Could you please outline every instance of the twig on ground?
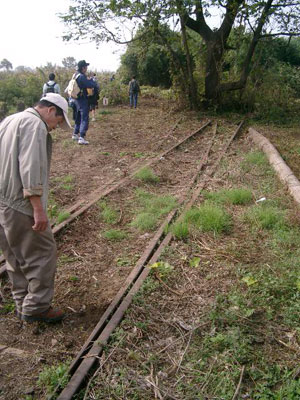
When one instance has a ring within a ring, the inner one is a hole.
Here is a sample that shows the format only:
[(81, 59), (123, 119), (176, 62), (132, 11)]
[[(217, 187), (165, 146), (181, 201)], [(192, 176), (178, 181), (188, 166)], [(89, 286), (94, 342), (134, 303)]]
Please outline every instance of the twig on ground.
[(168, 398), (172, 400), (178, 400), (178, 399), (174, 397), (167, 392), (166, 392), (163, 390), (158, 388), (157, 385), (152, 382), (150, 382), (152, 381), (146, 378), (145, 381), (157, 389), (162, 393)]
[(181, 355), (179, 363), (178, 363), (176, 372), (177, 374), (180, 367), (184, 357), (187, 351), (190, 344), (193, 332), (193, 331), (188, 332), (190, 333), (190, 334), (187, 345), (184, 350), (183, 354)]
[(232, 398), (232, 400), (236, 400), (238, 397), (242, 381), (244, 373), (245, 367), (246, 366), (242, 366), (239, 382), (236, 389), (234, 394)]
[(197, 290), (189, 277), (184, 270), (184, 268), (185, 267), (181, 266), (182, 271), (184, 275), (191, 285), (195, 292), (197, 292)]
[(0, 296), (3, 302), (3, 304), (6, 300), (4, 294), (3, 295), (1, 288), (0, 290)]
[(274, 338), (276, 341), (284, 346), (289, 349), (296, 352), (297, 353), (299, 353), (300, 349), (293, 346), (291, 346), (287, 344), (281, 340), (276, 338)]
[(164, 399), (163, 398), (158, 387), (158, 377), (156, 376), (154, 381), (153, 370), (153, 364), (151, 364), (150, 373), (150, 378), (145, 380), (150, 384), (151, 384), (154, 390), (154, 393), (155, 399), (159, 398), (160, 400)]
[(206, 322), (206, 323), (199, 325), (191, 330), (192, 331), (187, 332), (181, 337), (175, 340), (171, 343), (166, 346), (161, 350), (156, 354), (159, 354), (163, 352), (170, 347), (176, 343), (180, 340), (182, 339), (182, 337), (186, 336), (192, 332), (193, 332), (198, 329), (209, 324), (211, 322)]
[(170, 291), (178, 296), (181, 296), (185, 293), (183, 292), (179, 292), (171, 288), (163, 282), (163, 281), (159, 276), (157, 273), (154, 274), (155, 276), (164, 287)]
[(204, 383), (201, 385), (200, 390), (201, 391), (203, 392), (204, 388), (208, 385), (209, 381), (208, 379), (210, 376), (212, 372), (214, 366), (216, 362), (216, 358), (214, 358), (212, 364), (211, 364), (209, 372), (206, 374)]
[(123, 217), (123, 211), (121, 207), (120, 209), (120, 216), (117, 222), (119, 224), (121, 221)]

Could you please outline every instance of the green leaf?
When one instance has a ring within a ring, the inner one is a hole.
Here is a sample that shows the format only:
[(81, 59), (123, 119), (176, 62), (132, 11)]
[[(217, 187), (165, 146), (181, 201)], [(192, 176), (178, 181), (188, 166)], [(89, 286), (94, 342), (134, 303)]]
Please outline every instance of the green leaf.
[(200, 261), (200, 257), (195, 257), (189, 261), (189, 265), (192, 267), (196, 267), (195, 268), (199, 267)]
[(246, 283), (248, 285), (246, 286), (251, 286), (257, 283), (258, 281), (251, 276), (249, 274), (247, 277), (246, 275), (243, 279), (242, 277), (242, 281)]

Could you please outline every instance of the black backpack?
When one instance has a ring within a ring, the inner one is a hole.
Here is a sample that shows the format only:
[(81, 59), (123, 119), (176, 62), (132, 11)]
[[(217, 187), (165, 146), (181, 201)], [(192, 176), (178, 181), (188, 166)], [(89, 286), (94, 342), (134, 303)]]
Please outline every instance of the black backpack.
[(134, 79), (131, 83), (131, 90), (134, 94), (135, 93), (139, 92), (139, 85), (137, 81), (135, 80)]
[(46, 93), (55, 93), (54, 86), (55, 88), (56, 82), (54, 82), (54, 83), (50, 85), (51, 84), (46, 83), (47, 86)]

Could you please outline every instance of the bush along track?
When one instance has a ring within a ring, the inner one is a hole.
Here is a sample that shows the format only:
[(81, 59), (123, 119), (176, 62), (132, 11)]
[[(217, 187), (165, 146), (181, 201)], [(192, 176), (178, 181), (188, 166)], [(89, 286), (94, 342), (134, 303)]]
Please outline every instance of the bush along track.
[[(133, 302), (124, 319), (114, 333), (110, 342), (104, 347), (99, 366), (81, 397), (103, 399), (193, 399), (283, 399), (292, 400), (300, 398), (299, 341), (299, 298), (300, 294), (299, 275), (299, 212), (293, 201), (276, 178), (263, 153), (251, 148), (248, 140), (233, 144), (234, 150), (224, 161), (190, 213), (186, 213), (182, 220), (188, 226), (188, 233), (170, 244), (163, 252), (159, 263), (154, 264), (140, 291), (135, 295)], [(207, 221), (201, 210), (209, 205), (212, 217)], [(219, 229), (225, 213), (230, 220), (230, 224), (225, 224), (226, 229)]]

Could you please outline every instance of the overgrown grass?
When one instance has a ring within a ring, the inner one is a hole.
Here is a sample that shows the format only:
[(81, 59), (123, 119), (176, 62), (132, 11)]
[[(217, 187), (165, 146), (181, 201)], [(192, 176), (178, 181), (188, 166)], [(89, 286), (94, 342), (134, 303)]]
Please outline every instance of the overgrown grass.
[(142, 168), (134, 174), (134, 177), (139, 180), (140, 180), (145, 183), (156, 183), (160, 180), (159, 179), (152, 170), (148, 167), (144, 167)]
[(252, 194), (250, 190), (243, 188), (237, 188), (233, 189), (223, 189), (217, 192), (205, 192), (204, 195), (205, 198), (208, 199), (213, 202), (223, 204), (221, 203), (226, 203), (236, 205), (244, 205), (250, 203), (252, 200)]
[(285, 223), (284, 212), (278, 208), (268, 204), (258, 204), (260, 205), (255, 205), (245, 212), (244, 216), (244, 220), (249, 223), (254, 227), (258, 229), (273, 229), (277, 227), (283, 227)]
[(244, 159), (241, 163), (241, 168), (246, 172), (250, 172), (254, 165), (255, 166), (259, 168), (269, 168), (269, 164), (267, 159), (264, 153), (260, 151), (252, 151), (247, 154), (246, 155)]
[(118, 229), (111, 229), (109, 230), (108, 230), (103, 233), (103, 237), (110, 241), (119, 241), (123, 240), (127, 236), (126, 232), (122, 231)]
[(137, 228), (142, 231), (153, 230), (157, 225), (159, 219), (163, 216), (167, 214), (176, 207), (177, 203), (176, 199), (172, 196), (157, 196), (153, 194), (140, 189), (137, 189), (136, 194), (137, 200), (140, 206), (137, 212), (135, 217), (132, 222), (131, 225)]
[(203, 232), (208, 232), (219, 233), (229, 231), (231, 226), (231, 218), (229, 214), (222, 208), (209, 202), (206, 202), (197, 208), (193, 208), (187, 211), (184, 216), (183, 220), (190, 225)]
[(184, 240), (188, 238), (189, 234), (189, 226), (187, 222), (180, 221), (176, 221), (171, 227), (171, 229), (170, 229), (175, 238), (179, 240)]
[(102, 201), (101, 200), (98, 204), (99, 207), (101, 211), (100, 215), (104, 222), (108, 224), (116, 224), (118, 221), (119, 217), (119, 213), (115, 210), (109, 206), (108, 206), (106, 202)]
[(56, 219), (56, 224), (60, 224), (61, 223), (70, 217), (70, 212), (66, 211), (61, 211), (58, 215)]
[(141, 212), (135, 217), (131, 224), (133, 227), (137, 228), (142, 231), (147, 231), (152, 230), (156, 227), (158, 218), (155, 214), (153, 214), (146, 212)]
[(67, 372), (69, 365), (68, 363), (62, 363), (55, 366), (45, 367), (43, 371), (39, 375), (38, 381), (37, 383), (39, 387), (46, 391), (47, 395), (53, 394), (58, 385), (61, 389), (65, 387), (67, 383), (69, 378)]

